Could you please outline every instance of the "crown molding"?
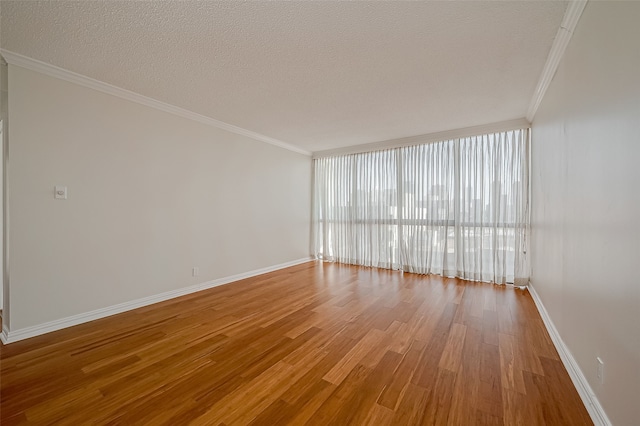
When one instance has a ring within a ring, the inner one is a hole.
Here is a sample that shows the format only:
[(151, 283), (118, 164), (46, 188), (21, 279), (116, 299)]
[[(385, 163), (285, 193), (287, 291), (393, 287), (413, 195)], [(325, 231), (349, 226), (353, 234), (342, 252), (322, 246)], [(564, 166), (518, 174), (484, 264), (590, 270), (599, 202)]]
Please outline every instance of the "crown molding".
[(319, 158), (340, 155), (354, 154), (415, 145), (449, 140), (480, 135), (512, 130), (516, 130), (530, 127), (530, 122), (523, 118), (518, 119), (446, 131), (434, 133), (413, 136), (370, 143), (314, 152), (313, 158)]
[(546, 62), (530, 103), (526, 116), (527, 120), (532, 122), (539, 106), (558, 68), (562, 58), (584, 9), (588, 0), (569, 1), (563, 20), (554, 40)]
[(56, 66), (13, 52), (0, 48), (0, 53), (9, 64), (21, 67), (86, 87), (175, 115), (244, 136), (304, 155), (310, 156), (311, 152), (282, 141), (224, 122), (142, 95)]

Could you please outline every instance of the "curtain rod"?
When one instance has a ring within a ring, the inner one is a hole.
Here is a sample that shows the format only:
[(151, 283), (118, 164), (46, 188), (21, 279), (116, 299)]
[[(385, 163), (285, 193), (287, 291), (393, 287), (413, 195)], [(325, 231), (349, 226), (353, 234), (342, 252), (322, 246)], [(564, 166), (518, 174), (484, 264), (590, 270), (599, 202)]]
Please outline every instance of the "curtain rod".
[(388, 140), (320, 151), (313, 152), (313, 158), (319, 158), (340, 155), (363, 153), (388, 149), (443, 141), (506, 131), (523, 129), (527, 129), (531, 127), (530, 122), (524, 118), (459, 129)]

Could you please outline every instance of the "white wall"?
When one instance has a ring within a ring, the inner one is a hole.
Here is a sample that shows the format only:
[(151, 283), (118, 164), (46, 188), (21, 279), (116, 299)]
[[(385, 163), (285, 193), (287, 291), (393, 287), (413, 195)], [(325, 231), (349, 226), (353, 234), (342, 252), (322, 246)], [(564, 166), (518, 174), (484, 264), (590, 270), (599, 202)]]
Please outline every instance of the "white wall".
[(0, 138), (0, 276), (0, 307), (3, 311), (3, 324), (7, 325), (9, 306), (4, 306), (5, 294), (9, 292), (9, 287), (5, 285), (4, 256), (4, 188), (4, 156), (3, 151), (9, 125), (8, 115), (8, 93), (9, 83), (7, 71), (9, 66), (2, 60), (0, 64), (0, 120), (2, 120), (2, 134)]
[[(10, 327), (16, 330), (223, 277), (309, 257), (309, 229), (311, 158), (45, 75), (9, 65), (10, 158), (9, 163), (10, 229)], [(67, 185), (68, 200), (54, 200), (53, 185)], [(191, 277), (192, 266), (200, 267), (200, 277)]]
[[(640, 420), (640, 47), (640, 3), (590, 2), (586, 7), (561, 64), (533, 122), (532, 159), (532, 283), (560, 333), (614, 425), (637, 425)], [(605, 381), (601, 386), (596, 377), (596, 359), (599, 355), (605, 361)]]
[[(4, 173), (4, 163), (3, 152), (8, 126), (8, 65), (2, 60), (0, 64), (0, 119), (2, 122), (2, 134), (0, 138), (0, 201), (3, 197)], [(8, 291), (8, 286), (5, 285), (4, 268), (3, 264), (4, 262), (4, 205), (0, 207), (0, 309), (3, 309), (3, 316), (8, 320), (8, 307), (4, 307), (4, 293)]]

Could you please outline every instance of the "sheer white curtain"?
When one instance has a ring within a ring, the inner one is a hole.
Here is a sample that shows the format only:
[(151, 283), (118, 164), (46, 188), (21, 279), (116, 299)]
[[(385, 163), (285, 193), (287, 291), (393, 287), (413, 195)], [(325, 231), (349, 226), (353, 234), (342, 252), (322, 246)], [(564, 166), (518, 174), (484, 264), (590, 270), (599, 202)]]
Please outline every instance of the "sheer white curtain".
[(419, 273), (432, 273), (490, 282), (524, 284), (528, 282), (527, 240), (528, 224), (528, 129), (365, 153), (314, 159), (313, 254), (320, 259), (369, 266), (398, 269)]

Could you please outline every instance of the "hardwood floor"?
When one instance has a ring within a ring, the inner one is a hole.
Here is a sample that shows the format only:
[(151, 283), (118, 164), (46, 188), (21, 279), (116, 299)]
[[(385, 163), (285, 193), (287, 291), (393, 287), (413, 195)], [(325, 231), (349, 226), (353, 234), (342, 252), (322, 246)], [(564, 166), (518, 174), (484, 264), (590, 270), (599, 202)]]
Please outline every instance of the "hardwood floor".
[(592, 423), (558, 356), (528, 292), (500, 286), (368, 268), (311, 262), (12, 344), (1, 348), (1, 423), (5, 426), (19, 424), (128, 425), (132, 424), (273, 425), (295, 424), (342, 425), (350, 424), (391, 425), (444, 424), (455, 425), (584, 425)]

